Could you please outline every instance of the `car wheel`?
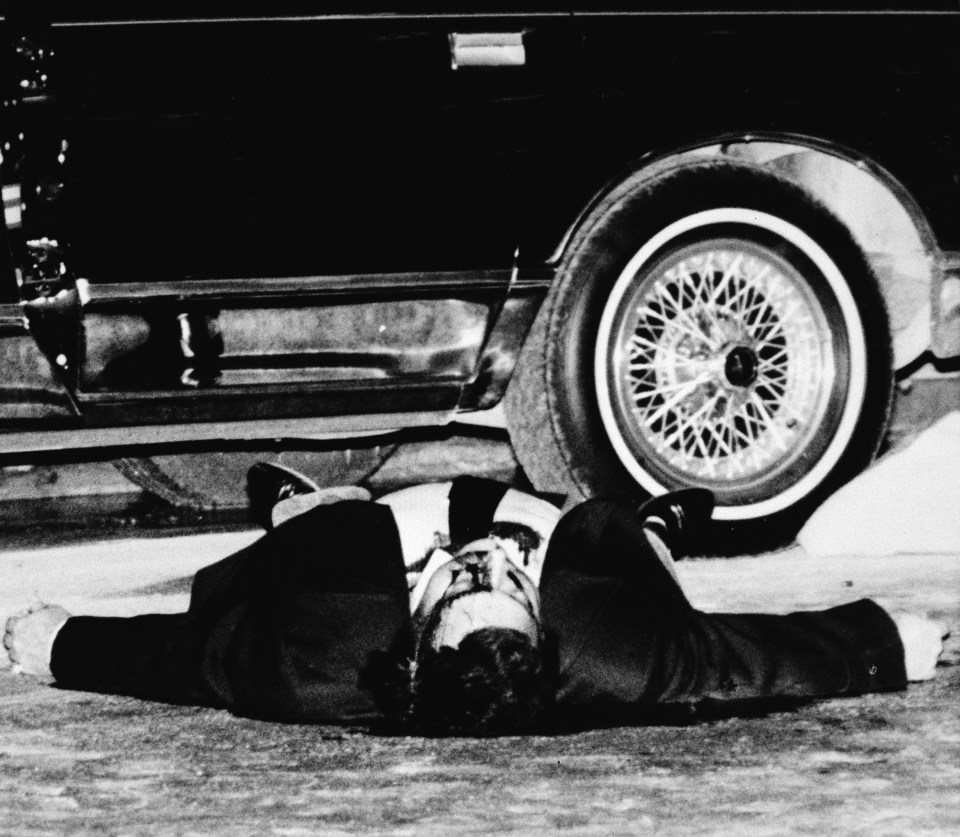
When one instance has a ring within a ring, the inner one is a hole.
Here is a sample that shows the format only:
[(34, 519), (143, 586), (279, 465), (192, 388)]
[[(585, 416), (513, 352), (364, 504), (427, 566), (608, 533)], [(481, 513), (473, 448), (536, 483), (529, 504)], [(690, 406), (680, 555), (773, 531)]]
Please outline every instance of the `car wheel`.
[(617, 493), (639, 498), (683, 487), (708, 487), (718, 499), (708, 550), (720, 552), (772, 547), (787, 541), (821, 500), (871, 462), (885, 430), (893, 388), (891, 339), (883, 298), (867, 261), (845, 227), (802, 189), (771, 173), (745, 165), (712, 162), (635, 174), (590, 210), (569, 244), (555, 284), (527, 341), (506, 401), (508, 420), (518, 458), (536, 488), (582, 497)]

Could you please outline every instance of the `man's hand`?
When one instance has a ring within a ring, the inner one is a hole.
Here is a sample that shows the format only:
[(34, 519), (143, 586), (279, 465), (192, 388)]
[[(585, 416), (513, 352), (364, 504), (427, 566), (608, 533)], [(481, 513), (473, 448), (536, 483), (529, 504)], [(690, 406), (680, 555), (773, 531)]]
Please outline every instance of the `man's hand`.
[(51, 676), (50, 657), (53, 641), (58, 631), (71, 615), (60, 606), (39, 604), (8, 618), (3, 639), (3, 644), (16, 671), (39, 676)]
[(944, 625), (919, 615), (907, 613), (894, 613), (892, 617), (898, 629), (905, 653), (905, 664), (907, 679), (912, 682), (933, 679), (937, 661), (943, 649), (943, 641), (949, 634)]

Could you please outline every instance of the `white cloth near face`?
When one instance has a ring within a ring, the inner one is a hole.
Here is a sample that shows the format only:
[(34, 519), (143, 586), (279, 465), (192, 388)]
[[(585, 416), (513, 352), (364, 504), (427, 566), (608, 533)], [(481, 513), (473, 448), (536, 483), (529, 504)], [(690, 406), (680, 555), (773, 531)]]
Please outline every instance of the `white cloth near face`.
[[(431, 575), (440, 566), (450, 560), (450, 554), (443, 547), (449, 545), (449, 495), (452, 482), (443, 482), (412, 486), (384, 496), (374, 502), (391, 506), (398, 527), (405, 564), (408, 569), (408, 585), (411, 590), (411, 611), (415, 610)], [(507, 555), (522, 569), (535, 585), (539, 583), (543, 561), (550, 538), (561, 516), (560, 510), (547, 501), (514, 489), (508, 489), (494, 512), (493, 522), (508, 522), (527, 526), (540, 536), (540, 546), (522, 561), (518, 555)]]

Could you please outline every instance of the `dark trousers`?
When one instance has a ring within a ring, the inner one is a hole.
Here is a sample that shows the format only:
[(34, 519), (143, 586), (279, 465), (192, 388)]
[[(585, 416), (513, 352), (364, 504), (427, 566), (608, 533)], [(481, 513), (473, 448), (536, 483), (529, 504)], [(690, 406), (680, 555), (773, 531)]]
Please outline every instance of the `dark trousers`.
[(689, 717), (708, 712), (762, 711), (789, 701), (905, 687), (903, 649), (894, 623), (882, 608), (867, 599), (823, 611), (782, 615), (704, 613), (694, 608), (658, 555), (632, 509), (610, 502), (592, 499), (565, 514), (552, 537), (541, 583), (544, 623), (557, 641), (560, 666), (559, 707), (572, 720), (591, 724), (635, 722), (658, 717)]

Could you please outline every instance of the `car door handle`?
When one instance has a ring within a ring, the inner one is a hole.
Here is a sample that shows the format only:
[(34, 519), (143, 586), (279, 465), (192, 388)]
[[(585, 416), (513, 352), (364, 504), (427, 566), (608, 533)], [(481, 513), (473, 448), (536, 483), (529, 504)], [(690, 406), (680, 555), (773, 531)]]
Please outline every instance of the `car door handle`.
[(494, 32), (492, 33), (450, 33), (449, 38), (452, 69), (471, 67), (491, 67), (524, 66), (526, 58), (522, 32)]

